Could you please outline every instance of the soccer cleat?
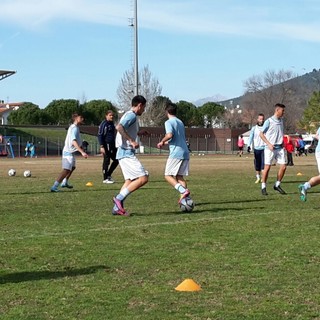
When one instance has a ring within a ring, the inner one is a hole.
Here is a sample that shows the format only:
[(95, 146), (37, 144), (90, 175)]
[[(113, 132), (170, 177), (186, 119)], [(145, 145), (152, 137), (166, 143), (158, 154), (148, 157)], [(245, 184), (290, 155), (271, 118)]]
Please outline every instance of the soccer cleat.
[(116, 205), (119, 210), (117, 210), (123, 213), (123, 214), (126, 213), (125, 208), (124, 210), (123, 205), (122, 201), (121, 201), (115, 197), (113, 197), (113, 201), (115, 205)]
[(67, 183), (65, 183), (61, 184), (61, 187), (64, 188), (72, 189), (73, 187), (73, 186)]
[(51, 187), (50, 191), (53, 192), (60, 192), (60, 190), (56, 187)]
[(280, 186), (280, 185), (277, 187), (274, 185), (273, 189), (277, 191), (281, 194), (286, 194), (286, 193)]
[(108, 184), (112, 184), (116, 182), (111, 178), (106, 178), (108, 179), (103, 180), (103, 183)]
[(266, 188), (262, 188), (261, 191), (262, 195), (268, 195)]
[(261, 179), (259, 178), (257, 178), (255, 182), (255, 184), (257, 184), (261, 182)]
[(182, 193), (178, 202), (180, 205), (181, 200), (188, 197), (190, 194), (189, 188), (188, 190), (187, 188), (183, 194)]
[(128, 216), (130, 216), (130, 214), (128, 212), (124, 211), (124, 212), (119, 209), (118, 210), (112, 209), (112, 215)]
[(307, 190), (305, 189), (303, 184), (301, 184), (297, 187), (299, 188), (300, 196), (300, 200), (304, 202), (307, 201)]

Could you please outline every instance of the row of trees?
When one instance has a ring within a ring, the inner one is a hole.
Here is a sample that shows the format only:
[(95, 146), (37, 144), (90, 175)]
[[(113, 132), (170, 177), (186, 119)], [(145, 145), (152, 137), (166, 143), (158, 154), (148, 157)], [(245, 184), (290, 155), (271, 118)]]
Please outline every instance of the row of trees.
[[(258, 113), (263, 113), (268, 116), (273, 114), (273, 107), (275, 103), (283, 103), (288, 106), (285, 118), (286, 132), (295, 132), (299, 127), (309, 132), (314, 131), (320, 122), (320, 92), (313, 92), (312, 88), (295, 81), (288, 81), (298, 77), (291, 71), (281, 70), (277, 72), (268, 71), (261, 75), (252, 76), (244, 82), (245, 94), (238, 98), (240, 105), (235, 108), (229, 105), (225, 107), (214, 102), (209, 102), (197, 108), (192, 102), (182, 101), (177, 102), (178, 108), (178, 117), (189, 127), (218, 127), (237, 128), (244, 127), (249, 128), (254, 124)], [(128, 110), (134, 93), (133, 86), (134, 74), (133, 70), (125, 72), (117, 90), (118, 102), (117, 106), (106, 100), (94, 100), (82, 103), (74, 99), (53, 100), (44, 110), (32, 103), (25, 103), (17, 110), (12, 112), (9, 118), (9, 123), (13, 125), (64, 125), (69, 123), (71, 114), (79, 111), (84, 113), (87, 125), (98, 125), (104, 118), (106, 110), (112, 110), (117, 114)], [(152, 75), (147, 65), (139, 74), (139, 93), (146, 97), (148, 101), (146, 111), (141, 117), (141, 121), (144, 126), (162, 126), (166, 119), (164, 108), (169, 98), (161, 95), (162, 88), (158, 80)], [(318, 71), (314, 70), (310, 75), (310, 79), (315, 79)]]
[[(71, 115), (76, 112), (84, 113), (86, 125), (99, 125), (101, 121), (105, 118), (105, 114), (107, 110), (113, 110), (118, 117), (124, 110), (119, 111), (110, 101), (104, 100), (93, 100), (82, 104), (77, 100), (71, 99), (63, 100), (53, 100), (46, 108), (40, 110), (39, 106), (29, 102), (22, 105), (19, 109), (12, 112), (8, 119), (10, 125), (65, 125), (70, 123)], [(198, 108), (192, 103), (185, 101), (178, 101), (178, 117), (189, 127), (212, 127), (214, 121), (223, 122), (225, 111), (224, 107), (212, 102), (209, 102)], [(167, 97), (157, 96), (148, 105), (145, 112), (141, 118), (142, 126), (162, 126), (166, 120), (166, 116), (164, 110), (166, 103), (171, 100)]]

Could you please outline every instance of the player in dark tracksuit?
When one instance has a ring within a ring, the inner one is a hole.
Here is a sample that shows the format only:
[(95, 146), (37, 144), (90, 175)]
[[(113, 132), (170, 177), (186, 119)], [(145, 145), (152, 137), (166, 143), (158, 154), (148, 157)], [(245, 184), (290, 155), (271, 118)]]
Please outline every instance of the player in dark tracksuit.
[(112, 178), (112, 174), (118, 165), (118, 161), (116, 157), (117, 150), (115, 144), (116, 129), (113, 120), (114, 114), (112, 110), (108, 110), (106, 113), (106, 120), (102, 121), (99, 127), (98, 134), (98, 138), (100, 146), (100, 151), (104, 157), (103, 162), (102, 168), (103, 172), (103, 183), (114, 183), (114, 180)]

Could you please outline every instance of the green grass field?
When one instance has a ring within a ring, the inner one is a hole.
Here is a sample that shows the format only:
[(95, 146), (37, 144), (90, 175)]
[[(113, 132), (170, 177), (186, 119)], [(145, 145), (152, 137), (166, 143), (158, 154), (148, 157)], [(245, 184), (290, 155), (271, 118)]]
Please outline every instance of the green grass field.
[[(49, 190), (61, 167), (61, 158), (41, 159), (0, 159), (1, 194), (0, 257), (0, 319), (7, 319), (179, 319), (320, 319), (320, 291), (319, 280), (320, 250), (319, 188), (311, 189), (306, 204), (299, 201), (297, 184), (318, 173), (314, 156), (295, 158), (295, 167), (289, 167), (282, 186), (288, 194), (283, 196), (272, 190), (277, 168), (272, 166), (268, 187), (269, 197), (260, 196), (260, 185), (254, 184), (255, 178), (251, 156), (241, 158), (234, 156), (192, 156), (191, 161), (191, 172), (188, 182), (196, 206), (192, 214), (181, 214), (177, 204), (178, 194), (164, 181), (163, 173), (166, 157), (141, 156), (141, 160), (150, 174), (149, 184), (127, 198), (126, 206), (132, 217), (116, 217), (111, 215), (112, 199), (122, 185), (122, 176), (119, 168), (114, 176), (117, 182), (112, 185), (102, 185), (101, 158), (78, 159), (78, 165), (71, 181), (75, 189), (51, 194)], [(196, 292), (178, 292), (174, 288), (187, 278), (192, 278), (203, 290)], [(6, 174), (10, 168), (16, 169), (17, 175), (11, 178)], [(32, 178), (24, 178), (22, 172), (27, 169), (32, 171)], [(93, 182), (93, 187), (85, 187), (88, 181)]]

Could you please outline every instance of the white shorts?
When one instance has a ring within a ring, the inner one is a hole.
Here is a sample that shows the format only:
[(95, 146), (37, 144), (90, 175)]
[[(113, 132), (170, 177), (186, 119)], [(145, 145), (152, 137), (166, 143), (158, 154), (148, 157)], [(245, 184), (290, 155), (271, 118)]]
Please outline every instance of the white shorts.
[(178, 159), (172, 158), (168, 158), (167, 161), (165, 169), (165, 175), (172, 176), (178, 176), (176, 175), (187, 176), (189, 173), (189, 160)]
[(119, 164), (120, 166), (125, 180), (134, 180), (140, 177), (144, 176), (148, 176), (148, 172), (146, 171), (141, 163), (136, 156), (132, 156), (134, 157), (128, 157), (120, 159), (119, 160)]
[(67, 156), (63, 156), (62, 159), (62, 168), (68, 170), (72, 171), (71, 170), (76, 167), (76, 162), (75, 157), (74, 155), (71, 155)]
[(272, 165), (274, 160), (275, 161), (279, 164), (286, 164), (286, 159), (285, 150), (284, 148), (280, 149), (276, 149), (272, 150), (272, 151), (267, 148), (264, 150), (265, 164), (266, 165)]
[(319, 175), (320, 173), (320, 152), (316, 152), (315, 155), (317, 163)]

